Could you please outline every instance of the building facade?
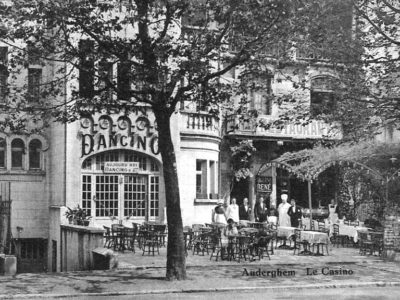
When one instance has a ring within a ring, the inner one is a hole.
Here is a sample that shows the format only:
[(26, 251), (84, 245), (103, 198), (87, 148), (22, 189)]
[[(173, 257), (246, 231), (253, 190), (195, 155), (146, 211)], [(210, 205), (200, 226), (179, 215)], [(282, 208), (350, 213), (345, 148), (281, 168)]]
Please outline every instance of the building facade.
[[(82, 115), (79, 120), (71, 123), (52, 123), (39, 133), (17, 133), (11, 130), (0, 133), (0, 183), (8, 187), (1, 191), (3, 200), (11, 200), (11, 210), (8, 224), (19, 265), (19, 271), (58, 271), (62, 269), (62, 261), (60, 225), (69, 223), (64, 213), (70, 208), (80, 207), (91, 217), (89, 226), (102, 228), (116, 222), (129, 226), (134, 222), (154, 221), (166, 224), (165, 191), (168, 187), (164, 185), (163, 166), (158, 146), (158, 132), (154, 114), (146, 105), (138, 106), (129, 114), (119, 111)], [(249, 91), (249, 109), (259, 111), (258, 119), (235, 116), (220, 117), (184, 104), (171, 118), (171, 129), (177, 160), (182, 216), (184, 225), (211, 222), (211, 211), (221, 198), (227, 203), (231, 197), (237, 197), (239, 205), (246, 196), (253, 207), (258, 197), (268, 198), (268, 206), (278, 206), (280, 194), (285, 193), (298, 199), (304, 198), (304, 186), (291, 178), (284, 170), (263, 167), (284, 152), (310, 147), (315, 140), (340, 138), (340, 133), (330, 131), (331, 127), (321, 121), (312, 120), (306, 124), (288, 123), (280, 127), (264, 128), (258, 125), (260, 119), (271, 120), (279, 117), (281, 109), (272, 99), (293, 92), (316, 113), (333, 105), (334, 93), (328, 82), (337, 76), (328, 66), (314, 66), (306, 61), (311, 57), (297, 52), (294, 65), (278, 70), (276, 61), (267, 59), (265, 67), (271, 75), (264, 91)], [(36, 102), (41, 96), (40, 91), (41, 82), (49, 80), (54, 72), (54, 65), (44, 65), (33, 60), (21, 72), (17, 79), (8, 77), (7, 66), (8, 45), (0, 45), (0, 104), (7, 105), (7, 87), (26, 89), (29, 96), (28, 101)], [(251, 140), (257, 150), (251, 161), (251, 176), (240, 181), (233, 181), (230, 146), (242, 140)], [(56, 103), (66, 103), (75, 85), (84, 93), (90, 85), (85, 82), (91, 76), (86, 72), (82, 72), (74, 83), (66, 83), (64, 98), (52, 99)], [(289, 80), (284, 74), (293, 74), (293, 68), (300, 68), (297, 81), (306, 81), (308, 89), (301, 90), (293, 88), (293, 79)], [(28, 126), (40, 128), (42, 124), (33, 122)], [(123, 84), (124, 76), (120, 74), (115, 77)], [(116, 72), (124, 72), (123, 68), (114, 67)], [(234, 75), (226, 80), (236, 80), (238, 75)]]

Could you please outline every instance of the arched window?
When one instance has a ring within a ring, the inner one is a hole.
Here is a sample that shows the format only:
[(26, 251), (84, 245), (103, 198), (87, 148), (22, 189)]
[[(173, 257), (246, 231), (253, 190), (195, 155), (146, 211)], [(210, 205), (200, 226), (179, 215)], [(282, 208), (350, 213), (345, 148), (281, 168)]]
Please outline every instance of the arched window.
[(18, 169), (22, 169), (23, 167), (23, 161), (25, 152), (24, 147), (25, 147), (24, 142), (20, 139), (15, 139), (12, 141), (11, 148), (11, 158), (12, 168)]
[(36, 140), (32, 140), (29, 145), (29, 169), (40, 169), (41, 167), (41, 156), (42, 144), (39, 140), (35, 139)]
[(0, 168), (6, 168), (6, 140), (2, 138), (0, 138)]

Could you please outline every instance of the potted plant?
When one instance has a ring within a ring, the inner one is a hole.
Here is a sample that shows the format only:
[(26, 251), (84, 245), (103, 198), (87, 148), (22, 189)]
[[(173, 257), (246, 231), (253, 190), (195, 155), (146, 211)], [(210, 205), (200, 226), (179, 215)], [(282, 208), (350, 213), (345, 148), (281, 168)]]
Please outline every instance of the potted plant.
[(85, 210), (83, 209), (78, 205), (77, 207), (70, 209), (72, 208), (67, 207), (67, 211), (66, 211), (65, 215), (69, 221), (70, 224), (86, 226), (88, 226), (91, 218), (91, 216), (87, 216)]

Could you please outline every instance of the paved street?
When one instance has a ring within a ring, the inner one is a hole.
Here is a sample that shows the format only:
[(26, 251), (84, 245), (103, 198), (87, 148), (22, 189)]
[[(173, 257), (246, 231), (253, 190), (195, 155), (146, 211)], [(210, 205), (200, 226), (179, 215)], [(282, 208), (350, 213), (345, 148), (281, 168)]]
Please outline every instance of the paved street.
[[(241, 299), (246, 300), (273, 299), (318, 300), (322, 299), (327, 300), (356, 300), (360, 299), (367, 300), (376, 299), (385, 300), (400, 299), (400, 287), (386, 287), (384, 288), (346, 288), (324, 289), (291, 290), (269, 291), (263, 290), (259, 291), (255, 291), (207, 293), (190, 293), (172, 294), (150, 295), (144, 295), (136, 296), (135, 299), (143, 300), (152, 299), (156, 300), (159, 299), (177, 299), (200, 300), (205, 299), (209, 300), (220, 299)], [(97, 297), (95, 299), (117, 299), (119, 300), (132, 299), (132, 296), (117, 296), (113, 297), (107, 296)], [(86, 297), (82, 298), (78, 297), (72, 299), (91, 299)]]
[(355, 292), (364, 293), (366, 288), (373, 290), (366, 299), (373, 299), (379, 291), (385, 295), (388, 288), (397, 295), (400, 285), (400, 264), (383, 262), (377, 256), (359, 256), (356, 248), (333, 248), (330, 256), (318, 257), (310, 257), (294, 256), (292, 251), (280, 250), (268, 260), (249, 262), (210, 261), (209, 256), (201, 256), (189, 254), (187, 272), (189, 280), (176, 282), (165, 281), (165, 252), (158, 256), (143, 256), (139, 253), (128, 253), (120, 254), (120, 269), (108, 271), (78, 272), (47, 274), (20, 274), (14, 277), (0, 277), (0, 297), (14, 297), (27, 296), (38, 299), (58, 297), (85, 299), (89, 297), (94, 299), (115, 297), (119, 299), (128, 299), (139, 296), (145, 299), (159, 299), (183, 297), (187, 299), (201, 299), (205, 297), (213, 299), (225, 298), (234, 295), (236, 299), (241, 297), (249, 299), (249, 296), (257, 298), (259, 294), (271, 293), (275, 297), (281, 297), (283, 291), (293, 299), (299, 299), (310, 291), (318, 298), (322, 292), (327, 295), (326, 299), (342, 290), (348, 292), (340, 294), (341, 299), (357, 299)]

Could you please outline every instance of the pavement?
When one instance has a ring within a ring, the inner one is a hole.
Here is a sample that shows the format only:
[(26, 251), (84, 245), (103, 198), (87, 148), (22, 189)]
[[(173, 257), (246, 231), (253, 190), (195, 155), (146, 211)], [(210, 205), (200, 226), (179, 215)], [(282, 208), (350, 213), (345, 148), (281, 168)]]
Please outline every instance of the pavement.
[(42, 299), (95, 297), (137, 295), (169, 295), (185, 293), (240, 291), (248, 291), (267, 290), (274, 291), (301, 290), (317, 288), (335, 288), (400, 287), (400, 263), (385, 262), (376, 256), (359, 256), (357, 248), (330, 248), (330, 256), (302, 256), (294, 255), (292, 250), (276, 250), (270, 261), (266, 258), (254, 261), (220, 261), (210, 260), (209, 255), (194, 255), (190, 252), (187, 258), (187, 273), (188, 279), (184, 281), (165, 281), (166, 250), (162, 247), (160, 255), (150, 256), (142, 256), (141, 252), (133, 252), (118, 253), (119, 265), (117, 269), (105, 271), (69, 272), (62, 273), (20, 274), (13, 277), (0, 276), (0, 299)]

